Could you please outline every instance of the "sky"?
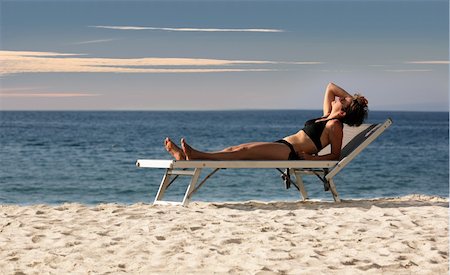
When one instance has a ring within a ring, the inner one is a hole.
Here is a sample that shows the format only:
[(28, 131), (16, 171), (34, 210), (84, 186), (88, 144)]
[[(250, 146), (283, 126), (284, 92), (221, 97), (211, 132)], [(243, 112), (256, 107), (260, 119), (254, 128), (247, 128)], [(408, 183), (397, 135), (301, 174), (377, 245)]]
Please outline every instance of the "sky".
[(322, 1), (293, 0), (289, 1), (143, 1), (19, 1), (0, 0), (0, 110), (212, 110), (245, 109), (321, 109), (326, 84), (333, 82), (351, 93), (360, 92), (368, 98), (370, 110), (415, 111), (449, 111), (449, 0), (404, 1), (400, 0)]

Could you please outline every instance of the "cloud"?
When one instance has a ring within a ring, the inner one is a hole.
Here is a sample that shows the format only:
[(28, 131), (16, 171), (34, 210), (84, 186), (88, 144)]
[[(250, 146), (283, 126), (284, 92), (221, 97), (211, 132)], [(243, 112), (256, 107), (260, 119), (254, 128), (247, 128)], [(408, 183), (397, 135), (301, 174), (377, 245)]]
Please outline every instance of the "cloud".
[(278, 62), (278, 64), (285, 64), (302, 65), (318, 65), (323, 64), (323, 62), (309, 61), (305, 61), (303, 62)]
[(434, 70), (428, 69), (393, 69), (391, 70), (384, 70), (387, 72), (404, 73), (411, 72), (430, 72)]
[(131, 26), (90, 26), (88, 27), (98, 28), (118, 30), (152, 30), (163, 31), (186, 32), (253, 32), (274, 33), (285, 32), (284, 30), (278, 29), (269, 29), (247, 28), (240, 29), (220, 28), (177, 28), (157, 27), (153, 27)]
[(82, 56), (86, 54), (79, 54), (65, 53), (45, 52), (25, 51), (6, 51), (0, 50), (0, 58), (5, 58), (17, 56), (32, 57), (47, 57), (66, 56)]
[(323, 69), (319, 70), (309, 70), (314, 72), (331, 73), (349, 73), (354, 71), (350, 70), (336, 69), (335, 69)]
[(404, 63), (409, 64), (415, 64), (432, 65), (446, 65), (450, 64), (450, 61), (446, 60), (436, 60), (432, 61), (409, 61)]
[(93, 40), (77, 42), (71, 43), (73, 45), (78, 45), (89, 44), (100, 43), (109, 42), (117, 40), (118, 39), (99, 39), (97, 40)]
[(25, 97), (29, 98), (30, 97), (37, 97), (54, 98), (75, 97), (85, 97), (100, 96), (100, 94), (96, 94), (78, 93), (16, 93), (18, 94), (12, 93), (6, 93), (0, 92), (0, 97), (12, 98), (13, 97), (21, 97), (21, 98)]
[(72, 92), (74, 91), (66, 92), (54, 92), (42, 91), (48, 89), (48, 87), (9, 87), (7, 88), (3, 87), (0, 91), (0, 98), (21, 98), (38, 97), (53, 98), (76, 97), (88, 97), (101, 96), (101, 94), (97, 94), (82, 92)]
[(396, 73), (418, 73), (427, 72), (431, 72), (434, 70), (424, 69), (413, 69), (407, 70), (409, 69), (400, 69), (396, 70), (384, 70), (385, 72)]
[[(23, 73), (50, 73), (61, 72), (72, 73), (76, 72), (123, 73), (200, 73), (223, 72), (250, 72), (277, 71), (277, 68), (243, 68), (234, 66), (250, 65), (254, 66), (283, 64), (298, 65), (312, 65), (321, 64), (321, 62), (286, 62), (255, 60), (235, 60), (213, 59), (189, 58), (104, 58), (82, 57), (78, 54), (59, 53), (47, 52), (11, 51), (0, 51), (0, 75)], [(187, 66), (191, 68), (184, 68)]]

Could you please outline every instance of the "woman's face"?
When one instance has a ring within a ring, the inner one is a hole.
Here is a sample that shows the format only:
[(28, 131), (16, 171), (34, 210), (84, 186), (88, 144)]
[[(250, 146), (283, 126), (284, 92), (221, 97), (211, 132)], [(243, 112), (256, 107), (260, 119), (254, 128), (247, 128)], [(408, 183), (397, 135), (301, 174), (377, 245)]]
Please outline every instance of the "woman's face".
[(336, 98), (332, 105), (333, 111), (338, 112), (347, 110), (350, 106), (352, 102), (352, 97), (339, 97), (341, 98)]

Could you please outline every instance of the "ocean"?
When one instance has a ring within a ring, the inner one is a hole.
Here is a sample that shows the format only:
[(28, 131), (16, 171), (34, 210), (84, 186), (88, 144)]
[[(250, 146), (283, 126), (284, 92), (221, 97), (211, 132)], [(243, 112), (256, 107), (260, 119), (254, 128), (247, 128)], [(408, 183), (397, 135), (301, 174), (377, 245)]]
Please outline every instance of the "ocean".
[[(172, 159), (163, 146), (164, 137), (168, 136), (177, 142), (183, 137), (195, 148), (202, 150), (218, 150), (228, 146), (253, 141), (273, 141), (298, 131), (307, 119), (322, 115), (319, 110), (251, 110), (247, 111), (127, 111), (96, 112), (86, 111), (0, 111), (0, 204), (59, 204), (67, 202), (75, 202), (85, 204), (111, 203), (130, 204), (139, 202), (152, 203), (165, 170), (137, 168), (135, 164), (137, 159)], [(423, 194), (449, 197), (449, 112), (392, 112), (370, 111), (368, 123), (381, 122), (391, 116), (394, 124), (369, 146), (335, 177), (337, 188), (342, 199), (390, 197), (412, 194)], [(299, 199), (299, 192), (294, 188), (286, 190), (278, 172), (273, 169), (231, 169), (218, 172), (194, 195), (193, 201), (294, 201)], [(303, 179), (311, 199), (332, 200), (331, 193), (323, 191), (323, 185), (315, 176), (307, 176)], [(165, 200), (181, 200), (187, 185), (187, 181), (177, 181), (167, 190)]]

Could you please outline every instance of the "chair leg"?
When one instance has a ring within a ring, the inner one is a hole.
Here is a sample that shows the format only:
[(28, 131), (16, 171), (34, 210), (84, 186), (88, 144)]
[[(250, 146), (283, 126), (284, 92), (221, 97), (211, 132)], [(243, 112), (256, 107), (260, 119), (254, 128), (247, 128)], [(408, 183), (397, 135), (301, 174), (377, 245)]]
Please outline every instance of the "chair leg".
[(302, 179), (301, 172), (297, 170), (294, 169), (295, 179), (296, 177), (296, 183), (298, 187), (302, 197), (302, 198), (304, 202), (307, 198), (308, 200), (308, 195), (304, 185), (304, 183)]
[(170, 180), (170, 169), (166, 169), (165, 175), (164, 175), (158, 191), (154, 201), (155, 204), (158, 201), (162, 200), (164, 193), (166, 189), (169, 184)]
[(330, 188), (330, 190), (333, 196), (335, 202), (341, 202), (340, 198), (339, 197), (338, 193), (336, 189), (336, 187), (334, 183), (334, 181), (331, 177), (328, 181)]
[(190, 199), (193, 194), (193, 190), (195, 190), (195, 188), (202, 170), (201, 168), (196, 168), (192, 176), (191, 182), (190, 183), (186, 191), (182, 204), (183, 206), (187, 206), (189, 203)]

